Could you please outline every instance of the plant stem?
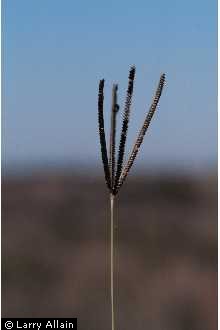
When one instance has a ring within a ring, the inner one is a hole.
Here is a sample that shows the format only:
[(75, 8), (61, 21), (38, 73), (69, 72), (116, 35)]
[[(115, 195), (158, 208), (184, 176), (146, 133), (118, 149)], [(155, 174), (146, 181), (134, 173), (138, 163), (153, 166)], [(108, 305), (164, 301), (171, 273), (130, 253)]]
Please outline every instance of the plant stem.
[(110, 269), (111, 273), (111, 318), (112, 330), (115, 330), (115, 323), (114, 304), (114, 196), (112, 193), (110, 196), (111, 214), (111, 271)]

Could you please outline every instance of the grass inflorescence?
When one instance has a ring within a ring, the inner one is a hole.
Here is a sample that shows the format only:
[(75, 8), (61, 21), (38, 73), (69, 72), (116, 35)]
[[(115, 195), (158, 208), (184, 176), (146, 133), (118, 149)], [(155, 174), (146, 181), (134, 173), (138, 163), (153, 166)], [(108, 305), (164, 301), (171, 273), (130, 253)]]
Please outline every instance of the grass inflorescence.
[(107, 151), (104, 121), (104, 79), (100, 80), (99, 84), (98, 105), (98, 115), (99, 133), (102, 159), (104, 170), (106, 184), (110, 193), (111, 209), (111, 285), (110, 283), (111, 291), (111, 320), (112, 318), (111, 326), (112, 330), (115, 330), (115, 310), (114, 306), (115, 302), (114, 293), (114, 200), (119, 191), (124, 183), (137, 155), (144, 138), (146, 131), (147, 131), (160, 99), (165, 82), (165, 74), (161, 75), (157, 89), (151, 105), (143, 124), (139, 132), (127, 162), (124, 166), (124, 158), (127, 135), (128, 128), (130, 117), (132, 99), (136, 69), (135, 66), (131, 66), (129, 73), (127, 90), (122, 123), (119, 146), (117, 156), (117, 162), (116, 159), (116, 144), (117, 114), (119, 110), (119, 106), (117, 100), (118, 85), (114, 84), (112, 88), (112, 97), (111, 116), (109, 152), (109, 157)]
[(117, 162), (115, 161), (116, 143), (116, 119), (119, 106), (117, 103), (117, 97), (118, 85), (114, 84), (112, 90), (111, 126), (110, 133), (109, 158), (108, 157), (105, 134), (104, 121), (104, 79), (100, 80), (99, 84), (98, 105), (98, 113), (99, 131), (101, 151), (106, 183), (109, 190), (112, 195), (117, 195), (127, 176), (131, 168), (136, 157), (150, 123), (155, 112), (165, 83), (165, 74), (161, 75), (157, 89), (151, 105), (140, 131), (135, 142), (126, 165), (123, 164), (124, 158), (127, 134), (130, 117), (131, 105), (134, 86), (135, 75), (136, 69), (134, 65), (129, 70), (128, 85), (124, 109), (122, 125), (119, 144)]

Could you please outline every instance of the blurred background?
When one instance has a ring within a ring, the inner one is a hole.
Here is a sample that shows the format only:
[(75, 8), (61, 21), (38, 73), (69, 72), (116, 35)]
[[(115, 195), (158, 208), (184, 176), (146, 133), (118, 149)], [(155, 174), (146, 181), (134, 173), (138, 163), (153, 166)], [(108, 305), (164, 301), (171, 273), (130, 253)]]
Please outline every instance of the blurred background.
[(149, 106), (161, 73), (166, 72), (167, 82), (159, 106), (136, 161), (118, 197), (116, 206), (117, 232), (116, 286), (117, 306), (117, 329), (188, 330), (217, 330), (217, 1), (177, 1), (109, 1), (54, 1), (2, 0), (2, 6), (2, 213), (2, 317), (78, 317), (78, 329), (111, 329), (109, 257), (109, 198), (104, 180), (97, 129), (97, 92), (99, 79), (105, 78), (105, 114), (107, 135), (109, 133), (111, 90), (112, 83), (119, 83), (119, 101), (122, 113), (126, 89), (129, 66), (135, 63), (137, 71), (126, 154), (128, 155)]

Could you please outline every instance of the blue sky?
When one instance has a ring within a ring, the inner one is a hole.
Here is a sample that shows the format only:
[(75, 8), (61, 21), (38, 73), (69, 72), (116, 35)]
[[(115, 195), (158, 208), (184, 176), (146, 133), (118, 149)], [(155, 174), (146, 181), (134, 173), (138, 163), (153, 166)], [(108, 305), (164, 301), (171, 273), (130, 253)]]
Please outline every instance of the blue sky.
[(108, 118), (110, 107), (111, 86), (113, 82), (119, 83), (119, 97), (122, 110), (126, 88), (129, 66), (135, 63), (137, 71), (130, 125), (128, 135), (128, 152), (146, 114), (156, 87), (160, 74), (165, 71), (167, 78), (167, 83), (158, 111), (153, 120), (136, 163), (140, 166), (180, 168), (184, 170), (197, 170), (216, 165), (217, 158), (217, 1), (173, 1), (152, 0), (146, 1), (104, 1), (40, 0), (36, 1), (22, 0), (2, 0), (3, 36), (3, 97), (2, 126), (3, 130), (2, 155), (4, 167), (51, 165), (71, 165), (82, 164), (98, 168), (101, 166), (97, 128), (97, 97), (98, 79), (106, 78), (105, 95), (106, 129), (109, 123)]

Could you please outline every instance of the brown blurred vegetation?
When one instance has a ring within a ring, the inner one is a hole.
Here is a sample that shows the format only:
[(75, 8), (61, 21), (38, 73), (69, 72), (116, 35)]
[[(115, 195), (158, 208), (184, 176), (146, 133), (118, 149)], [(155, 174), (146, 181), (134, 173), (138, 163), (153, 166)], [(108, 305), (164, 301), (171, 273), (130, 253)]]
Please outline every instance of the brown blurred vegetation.
[[(78, 330), (97, 330), (110, 329), (109, 255), (108, 238), (109, 203), (107, 191), (103, 179), (92, 174), (84, 176), (72, 173), (67, 174), (40, 174), (28, 177), (3, 178), (2, 192), (2, 317), (78, 317)], [(120, 192), (117, 204), (118, 236), (117, 272), (117, 329), (186, 330), (217, 330), (217, 183), (216, 176), (201, 178), (170, 176), (162, 175), (149, 177), (132, 177), (128, 179)]]

